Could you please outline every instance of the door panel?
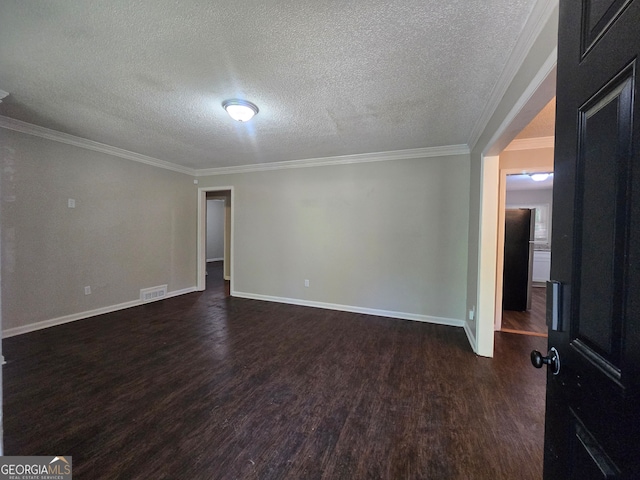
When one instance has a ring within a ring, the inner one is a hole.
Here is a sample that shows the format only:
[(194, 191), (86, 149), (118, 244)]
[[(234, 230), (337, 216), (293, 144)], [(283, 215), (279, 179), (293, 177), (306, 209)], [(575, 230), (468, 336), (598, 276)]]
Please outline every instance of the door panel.
[(549, 312), (549, 348), (554, 347), (561, 359), (558, 374), (547, 371), (547, 390), (544, 475), (546, 479), (640, 478), (640, 267), (640, 114), (636, 59), (640, 57), (640, 0), (561, 0), (559, 27), (553, 229), (551, 279), (560, 284), (558, 311)]
[(581, 53), (583, 58), (594, 46), (597, 42), (613, 24), (631, 2), (630, 0), (585, 0), (583, 3), (583, 15), (582, 44)]
[(603, 450), (601, 446), (595, 438), (578, 419), (572, 411), (572, 425), (574, 434), (572, 440), (572, 453), (576, 460), (576, 466), (575, 473), (578, 478), (589, 479), (613, 479), (618, 478), (620, 472), (614, 463)]
[(578, 311), (575, 317), (575, 337), (581, 340), (584, 347), (592, 350), (588, 358), (598, 361), (599, 357), (614, 365), (619, 374), (621, 352), (623, 311), (626, 286), (626, 262), (628, 246), (628, 214), (630, 197), (628, 191), (630, 161), (632, 89), (634, 82), (634, 63), (588, 101), (580, 110), (580, 144), (577, 169), (578, 180), (577, 199), (574, 216), (579, 220), (576, 234), (580, 237), (575, 253), (576, 259), (574, 270), (580, 290), (587, 292), (574, 299), (578, 302)]

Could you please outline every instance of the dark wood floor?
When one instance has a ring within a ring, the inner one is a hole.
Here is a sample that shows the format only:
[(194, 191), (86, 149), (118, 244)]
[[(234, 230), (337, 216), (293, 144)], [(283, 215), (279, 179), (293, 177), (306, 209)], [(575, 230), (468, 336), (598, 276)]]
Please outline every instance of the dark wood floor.
[(214, 261), (212, 262), (207, 262), (206, 267), (207, 274), (206, 277), (206, 285), (205, 287), (207, 291), (209, 299), (219, 299), (230, 295), (230, 282), (224, 279), (223, 261)]
[(523, 312), (503, 310), (501, 331), (527, 333), (547, 337), (546, 312), (546, 289), (543, 287), (532, 287), (532, 298), (531, 309)]
[(8, 362), (4, 369), (4, 430), (6, 455), (72, 455), (75, 479), (493, 479), (541, 479), (545, 374), (529, 366), (529, 350), (545, 351), (545, 339), (497, 332), (495, 359), (480, 358), (472, 353), (462, 329), (421, 323), (227, 297), (212, 289), (6, 339), (2, 347)]

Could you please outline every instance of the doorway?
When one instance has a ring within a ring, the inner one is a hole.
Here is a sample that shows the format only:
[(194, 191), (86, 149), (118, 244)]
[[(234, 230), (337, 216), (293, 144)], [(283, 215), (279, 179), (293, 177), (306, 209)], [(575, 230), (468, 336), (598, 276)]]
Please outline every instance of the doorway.
[(228, 276), (225, 276), (225, 257), (224, 253), (225, 249), (225, 232), (227, 196), (223, 193), (215, 192), (207, 193), (206, 217), (206, 291), (217, 296), (229, 296), (229, 290), (228, 285), (229, 283)]
[[(503, 295), (502, 307), (501, 317), (496, 320), (499, 331), (547, 337), (546, 317), (546, 282), (550, 279), (551, 221), (551, 213), (553, 206), (553, 172), (550, 170), (545, 172), (510, 174), (506, 175), (505, 212), (524, 209), (530, 211), (533, 229), (526, 245), (522, 245), (518, 253), (522, 256), (526, 255), (527, 261), (526, 283), (524, 294), (528, 300), (525, 306), (515, 307), (507, 302)], [(505, 259), (503, 270), (503, 292), (514, 284), (507, 284), (508, 267)], [(514, 246), (509, 244), (508, 236), (505, 232), (504, 249), (506, 258), (508, 247), (513, 251)]]
[[(496, 268), (495, 312), (494, 327), (496, 331), (534, 335), (546, 337), (546, 292), (544, 288), (549, 277), (551, 238), (551, 214), (553, 206), (553, 179), (555, 112), (555, 97), (553, 97), (521, 131), (509, 145), (499, 155), (498, 230)], [(510, 307), (503, 309), (505, 232), (505, 213), (508, 209), (528, 209), (532, 210), (534, 230), (531, 235), (528, 253), (531, 259), (527, 273), (531, 281), (527, 296), (530, 300), (526, 308), (519, 308), (515, 310)]]
[(234, 290), (233, 259), (233, 234), (234, 230), (233, 219), (233, 187), (207, 187), (198, 189), (198, 234), (197, 257), (197, 290), (202, 291), (206, 290), (225, 296), (231, 296)]

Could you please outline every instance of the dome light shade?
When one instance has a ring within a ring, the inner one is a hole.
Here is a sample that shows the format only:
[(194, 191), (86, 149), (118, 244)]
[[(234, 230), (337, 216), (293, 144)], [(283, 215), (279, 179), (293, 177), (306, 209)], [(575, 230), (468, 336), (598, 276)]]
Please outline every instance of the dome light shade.
[(238, 99), (233, 99), (231, 100), (227, 100), (222, 103), (222, 106), (233, 119), (240, 122), (244, 122), (248, 121), (256, 115), (259, 110), (257, 106), (250, 102)]
[(549, 173), (533, 173), (535, 174), (530, 174), (531, 179), (538, 182), (546, 180), (550, 175)]

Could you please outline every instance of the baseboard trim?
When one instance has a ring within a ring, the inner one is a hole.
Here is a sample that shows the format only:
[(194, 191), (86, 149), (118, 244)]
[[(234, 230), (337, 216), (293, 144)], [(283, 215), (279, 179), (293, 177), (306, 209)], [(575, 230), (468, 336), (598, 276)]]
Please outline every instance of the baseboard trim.
[(217, 261), (222, 261), (225, 259), (222, 257), (218, 258), (210, 258), (206, 259), (206, 261), (207, 263)]
[(89, 318), (104, 314), (151, 303), (165, 299), (186, 294), (191, 293), (196, 291), (196, 287), (190, 287), (188, 288), (169, 292), (163, 298), (156, 300), (143, 302), (139, 299), (131, 301), (83, 312), (68, 315), (38, 322), (18, 327), (7, 329), (2, 332), (2, 337), (6, 338), (43, 329), (59, 325)]
[(464, 323), (464, 329), (465, 333), (473, 351), (473, 352), (477, 354), (477, 344), (474, 333), (471, 329), (470, 325), (466, 320)]
[[(165, 298), (169, 298), (183, 295), (191, 293), (198, 291), (197, 290), (195, 286), (194, 286), (183, 289), (174, 291), (168, 293)], [(149, 302), (144, 302), (147, 303)]]
[(280, 303), (318, 308), (364, 314), (376, 316), (429, 323), (464, 328), (465, 322), (461, 320), (443, 317), (439, 317), (393, 311), (375, 309), (346, 305), (321, 302), (290, 298), (270, 296), (243, 292), (234, 291), (230, 294), (235, 297)]

